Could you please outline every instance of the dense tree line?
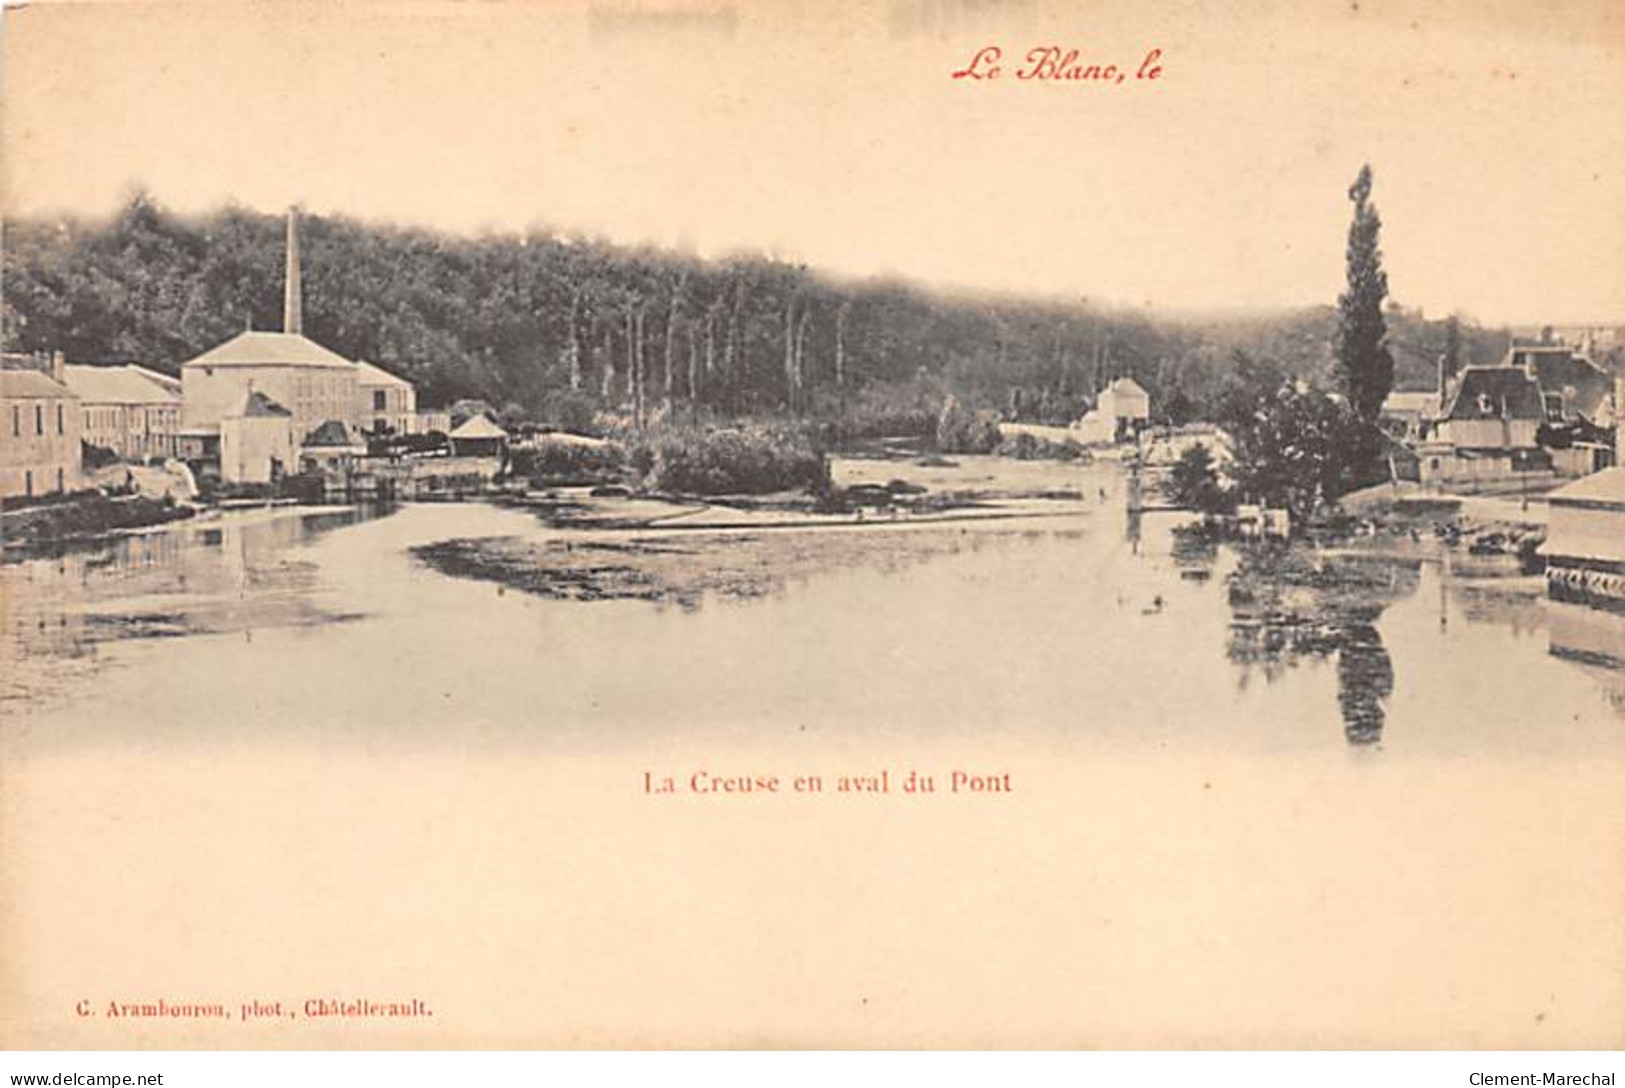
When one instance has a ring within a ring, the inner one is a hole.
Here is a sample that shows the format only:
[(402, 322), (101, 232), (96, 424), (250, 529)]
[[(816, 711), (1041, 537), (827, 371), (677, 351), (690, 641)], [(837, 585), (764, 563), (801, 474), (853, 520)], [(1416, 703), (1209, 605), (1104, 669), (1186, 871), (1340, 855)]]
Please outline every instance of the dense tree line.
[[(1075, 419), (1106, 380), (1127, 374), (1151, 390), (1158, 417), (1176, 422), (1204, 415), (1223, 390), (1237, 350), (1272, 360), (1295, 377), (1330, 384), (1338, 314), (1330, 307), (1244, 319), (1156, 319), (1134, 311), (933, 292), (893, 281), (843, 282), (791, 264), (748, 256), (712, 261), (551, 234), (496, 234), (473, 238), (315, 215), (302, 221), (305, 334), (346, 356), (374, 361), (415, 382), (426, 406), (472, 397), (533, 418), (579, 423), (606, 409), (632, 418), (791, 415), (844, 422), (853, 431), (911, 428), (929, 434), (950, 393), (970, 408), (1052, 423)], [(283, 264), (282, 218), (232, 207), (199, 217), (179, 217), (141, 193), (107, 221), (23, 219), (5, 223), (3, 328), (6, 351), (62, 350), (75, 362), (139, 362), (163, 371), (247, 328), (280, 329)], [(1390, 306), (1388, 326), (1401, 388), (1431, 386), (1437, 358), (1449, 349), (1458, 366), (1497, 358), (1506, 336), (1462, 322), (1428, 321)]]

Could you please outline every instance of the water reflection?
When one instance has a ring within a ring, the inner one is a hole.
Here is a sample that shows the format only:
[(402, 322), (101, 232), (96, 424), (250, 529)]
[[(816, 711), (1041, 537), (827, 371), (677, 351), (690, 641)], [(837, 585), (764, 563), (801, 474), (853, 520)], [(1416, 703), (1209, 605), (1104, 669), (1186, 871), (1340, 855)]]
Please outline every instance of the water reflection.
[[(1394, 666), (1377, 624), (1388, 605), (1413, 595), (1419, 584), (1419, 562), (1348, 555), (1326, 555), (1301, 546), (1259, 541), (1237, 546), (1240, 561), (1227, 580), (1226, 589), (1232, 617), (1227, 645), (1228, 659), (1241, 668), (1243, 685), (1256, 671), (1271, 685), (1287, 670), (1306, 662), (1335, 661), (1338, 703), (1348, 744), (1367, 745), (1381, 741), (1386, 717), (1386, 704), (1394, 689)], [(1218, 544), (1200, 528), (1181, 532), (1182, 542), (1176, 553), (1187, 567), (1211, 566)]]
[(1352, 744), (1371, 744), (1381, 739), (1385, 716), (1384, 704), (1393, 691), (1394, 671), (1392, 661), (1375, 626), (1367, 623), (1355, 623), (1343, 628), (1338, 653), (1338, 700), (1343, 719), (1346, 739)]
[(255, 511), (222, 515), (219, 519), (58, 549), (52, 557), (14, 560), (0, 567), (5, 580), (6, 620), (0, 655), (7, 663), (0, 702), (16, 702), (60, 691), (66, 681), (95, 670), (100, 647), (108, 642), (251, 630), (255, 626), (278, 626), (344, 618), (322, 612), (312, 597), (313, 567), (299, 557), (298, 548), (324, 532), (385, 513), (385, 508), (338, 509)]
[(1549, 651), (1552, 656), (1574, 663), (1592, 675), (1601, 686), (1614, 709), (1625, 716), (1625, 617), (1577, 604), (1552, 601), (1547, 603), (1549, 615)]
[[(239, 693), (206, 687), (224, 675), (261, 685), (264, 703), (303, 705), (299, 678), (341, 653), (357, 679), (353, 721), (431, 721), (425, 710), (455, 696), (472, 720), (525, 722), (540, 699), (561, 707), (559, 720), (599, 725), (700, 719), (746, 723), (779, 706), (816, 707), (826, 723), (951, 722), (995, 730), (1052, 721), (1091, 737), (1165, 738), (1168, 730), (1203, 728), (1227, 745), (1368, 747), (1402, 732), (1408, 745), (1595, 744), (1597, 713), (1625, 715), (1625, 618), (1545, 601), (1542, 584), (1507, 563), (1406, 539), (1363, 539), (1332, 549), (1269, 541), (1237, 544), (1182, 526), (1183, 515), (1156, 511), (1133, 516), (1117, 466), (1046, 468), (1017, 463), (1025, 487), (1060, 482), (1089, 497), (1069, 516), (1038, 521), (646, 534), (555, 530), (524, 513), (483, 505), (420, 508), (317, 542), (327, 530), (368, 518), (364, 510), (235, 515), (0, 569), (14, 606), (5, 617), (0, 713), (68, 692), (107, 705), (181, 688), (191, 716), (220, 698), (225, 715)], [(508, 684), (469, 686), (465, 662), (472, 638)], [(425, 550), (461, 541), (464, 569), (425, 562)], [(721, 664), (648, 668), (628, 684), (624, 664), (690, 660)], [(1098, 702), (1101, 690), (1136, 692), (1130, 710)], [(1541, 731), (1493, 733), (1548, 719), (1559, 723)], [(308, 711), (290, 717), (321, 719), (325, 705), (313, 693)], [(167, 646), (197, 632), (236, 637)], [(1456, 695), (1449, 715), (1438, 714), (1440, 691)], [(255, 637), (266, 627), (299, 628), (274, 637)], [(369, 622), (318, 627), (364, 613)]]

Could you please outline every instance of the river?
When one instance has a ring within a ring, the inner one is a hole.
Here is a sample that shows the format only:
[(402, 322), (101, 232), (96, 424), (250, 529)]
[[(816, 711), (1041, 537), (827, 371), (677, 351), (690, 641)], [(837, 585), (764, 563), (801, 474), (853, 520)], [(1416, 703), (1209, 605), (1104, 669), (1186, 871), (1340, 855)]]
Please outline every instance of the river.
[[(1625, 618), (1547, 602), (1517, 570), (1409, 539), (1361, 540), (1336, 550), (1243, 548), (1184, 534), (1180, 514), (1129, 514), (1118, 467), (963, 460), (956, 469), (845, 461), (839, 476), (1046, 493), (1012, 506), (1023, 518), (650, 532), (560, 530), (527, 511), (480, 504), (241, 512), (0, 569), (7, 604), (0, 713), (10, 926), (25, 935), (6, 1014), (34, 1041), (117, 1046), (124, 1027), (72, 1015), (83, 997), (387, 992), (425, 995), (438, 1014), (415, 1024), (145, 1024), (149, 1040), (210, 1045), (638, 1044), (1480, 1046), (1617, 1046), (1625, 1001)], [(728, 591), (651, 599), (578, 599), (438, 572), (420, 549), (451, 539), (546, 547), (667, 548), (659, 562), (738, 568)], [(695, 775), (781, 778), (772, 794), (695, 793)], [(837, 778), (886, 772), (886, 795), (837, 795)], [(898, 792), (908, 771), (933, 778), (932, 795)], [(1011, 789), (952, 792), (952, 773)], [(791, 783), (814, 775), (826, 792), (798, 795)]]

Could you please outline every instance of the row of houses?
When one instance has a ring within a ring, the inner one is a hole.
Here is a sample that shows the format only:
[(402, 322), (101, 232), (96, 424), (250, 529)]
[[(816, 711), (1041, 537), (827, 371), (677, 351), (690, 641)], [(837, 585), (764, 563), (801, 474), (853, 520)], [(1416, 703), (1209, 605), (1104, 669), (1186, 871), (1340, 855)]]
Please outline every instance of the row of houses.
[(1547, 536), (1542, 547), (1550, 596), (1615, 609), (1625, 608), (1625, 376), (1612, 374), (1592, 361), (1584, 350), (1558, 343), (1515, 344), (1499, 366), (1467, 368), (1454, 382), (1440, 381), (1437, 391), (1391, 394), (1383, 409), (1389, 430), (1414, 452), (1415, 479), (1455, 490), (1475, 490), (1537, 480), (1560, 484), (1546, 494)]
[[(0, 373), (0, 495), (30, 497), (75, 490), (83, 485), (82, 442), (125, 462), (177, 458), (205, 468), (230, 484), (261, 484), (332, 461), (337, 453), (365, 452), (367, 436), (456, 435), (449, 412), (419, 409), (414, 385), (372, 362), (348, 359), (304, 336), (297, 219), (289, 213), (283, 331), (248, 330), (183, 363), (176, 378), (139, 365), (69, 365), (60, 353), (31, 357), (8, 356)], [(470, 446), (487, 442), (490, 420), (464, 421)]]
[(1614, 376), (1576, 348), (1560, 344), (1514, 345), (1500, 365), (1469, 367), (1450, 380), (1442, 372), (1436, 390), (1392, 393), (1383, 406), (1384, 424), (1415, 458), (1402, 472), (1425, 484), (1468, 490), (1589, 475), (1614, 462), (1612, 434), (1618, 410)]

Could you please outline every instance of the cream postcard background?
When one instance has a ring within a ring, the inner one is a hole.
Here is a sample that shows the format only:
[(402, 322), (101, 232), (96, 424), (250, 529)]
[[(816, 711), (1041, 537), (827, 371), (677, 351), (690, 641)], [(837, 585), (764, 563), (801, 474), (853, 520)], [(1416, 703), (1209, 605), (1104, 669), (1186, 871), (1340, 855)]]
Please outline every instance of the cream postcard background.
[[(785, 666), (763, 677), (754, 719), (684, 720), (654, 694), (668, 684), (600, 664), (605, 706), (592, 722), (538, 721), (573, 738), (554, 752), (500, 740), (514, 726), (475, 701), (427, 708), (460, 743), (392, 743), (355, 697), (325, 722), (309, 693), (245, 701), (235, 722), (193, 721), (180, 691), (242, 677), (177, 677), (168, 690), (129, 690), (112, 674), (85, 704), (0, 725), (0, 1041), (9, 1047), (1012, 1046), (1159, 1047), (1614, 1047), (1625, 1035), (1625, 766), (1566, 758), (1413, 760), (1361, 788), (1362, 812), (1341, 807), (1360, 762), (1316, 761), (1253, 789), (1271, 755), (1188, 752), (1149, 762), (996, 721), (888, 720), (819, 746), (801, 739), (803, 633), (785, 631)], [(1340, 287), (1347, 184), (1362, 161), (1374, 163), (1393, 293), (1406, 304), (1498, 322), (1616, 321), (1625, 297), (1625, 29), (1615, 4), (880, 4), (36, 4), (5, 12), (5, 206), (10, 214), (106, 213), (137, 184), (180, 212), (236, 201), (471, 231), (539, 226), (718, 254), (755, 249), (848, 275), (895, 273), (943, 285), (1202, 309), (1331, 302)], [(646, 797), (641, 775), (716, 769), (787, 775), (957, 766), (1011, 774), (1011, 795), (933, 800)], [(78, 1001), (279, 1000), (422, 997), (435, 1016), (415, 1021), (119, 1021), (75, 1015)], [(1160, 49), (1161, 80), (1105, 87), (951, 80), (983, 44), (1017, 55), (1052, 42), (1131, 69)], [(1203, 709), (1132, 688), (1093, 712), (1116, 726), (1202, 720)], [(388, 664), (329, 659), (308, 685), (388, 685)], [(469, 617), (469, 686), (483, 685), (481, 630)], [(1021, 685), (1022, 661), (995, 661), (985, 682)], [(1438, 691), (1432, 713), (1448, 719), (1459, 693)], [(1462, 677), (1492, 689), (1517, 677)]]

